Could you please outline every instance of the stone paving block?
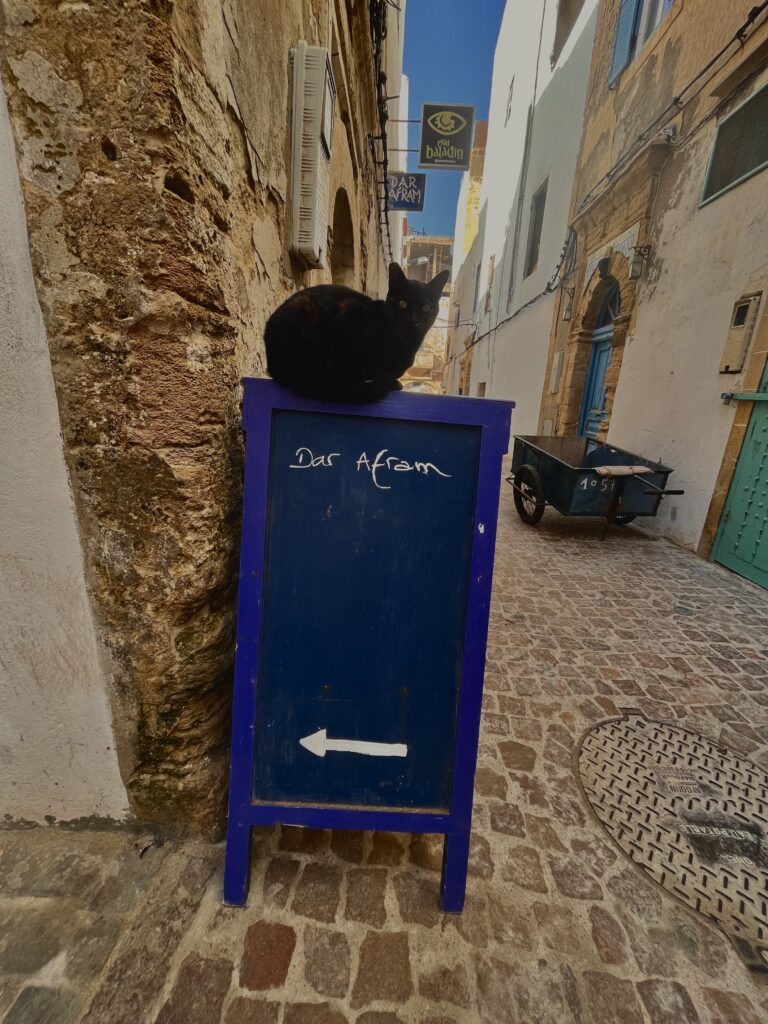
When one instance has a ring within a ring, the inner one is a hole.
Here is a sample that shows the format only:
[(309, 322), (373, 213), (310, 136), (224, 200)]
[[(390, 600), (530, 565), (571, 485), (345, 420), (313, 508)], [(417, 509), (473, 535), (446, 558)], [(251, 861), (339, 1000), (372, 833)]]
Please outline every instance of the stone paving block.
[(419, 994), (435, 1002), (447, 1002), (456, 1006), (466, 1008), (470, 1007), (470, 994), (469, 981), (465, 967), (461, 964), (452, 968), (443, 966), (421, 975), (418, 982), (418, 988)]
[(348, 1024), (348, 1018), (344, 1013), (327, 1003), (320, 1004), (316, 1003), (286, 1003), (284, 1012), (283, 1024)]
[(108, 861), (102, 884), (97, 888), (88, 904), (88, 909), (103, 914), (132, 914), (143, 898), (161, 867), (170, 849), (169, 844), (161, 843), (152, 835), (129, 836), (119, 849), (113, 860)]
[(595, 905), (590, 908), (589, 913), (592, 931), (592, 938), (599, 956), (604, 963), (613, 965), (625, 963), (628, 958), (627, 944), (622, 927), (616, 919), (602, 906)]
[(348, 940), (344, 934), (309, 925), (304, 932), (305, 978), (319, 995), (339, 998), (345, 996), (349, 987), (350, 977), (350, 950)]
[(350, 869), (347, 873), (347, 889), (344, 915), (347, 920), (365, 923), (380, 928), (386, 923), (387, 913), (385, 905), (385, 895), (388, 873), (386, 868), (371, 867)]
[(522, 813), (516, 805), (511, 803), (504, 804), (494, 802), (490, 807), (490, 819), (491, 829), (495, 832), (500, 832), (520, 838), (526, 838), (525, 820)]
[(545, 946), (553, 950), (567, 953), (579, 947), (579, 934), (577, 924), (573, 913), (569, 908), (551, 903), (537, 903), (533, 904), (533, 911), (540, 936)]
[(121, 938), (110, 962), (109, 970), (95, 994), (80, 1024), (134, 1024), (158, 995), (166, 978), (171, 958), (181, 938), (186, 931), (198, 906), (219, 852), (210, 848), (190, 851), (174, 849), (165, 859), (131, 925)]
[(661, 979), (649, 979), (639, 983), (637, 987), (652, 1024), (699, 1024), (700, 1019), (686, 989), (676, 981)]
[(225, 997), (229, 988), (233, 965), (226, 959), (205, 959), (193, 953), (187, 956), (181, 965), (172, 992), (157, 1016), (155, 1024), (207, 1024), (219, 1020)]
[(4, 1024), (75, 1024), (80, 1015), (80, 1000), (73, 991), (33, 986), (27, 986), (19, 995), (5, 1018)]
[(506, 902), (500, 899), (492, 899), (488, 907), (490, 924), (494, 938), (498, 943), (521, 947), (528, 950), (533, 949), (534, 939), (534, 928), (529, 910), (515, 902)]
[(335, 855), (346, 862), (353, 864), (361, 864), (363, 860), (366, 834), (361, 831), (335, 830), (331, 832), (330, 846)]
[(402, 863), (405, 849), (403, 840), (399, 835), (381, 832), (374, 832), (372, 836), (372, 843), (367, 862), (372, 865), (383, 865), (396, 866)]
[(335, 866), (319, 863), (309, 862), (305, 866), (296, 888), (291, 907), (294, 913), (326, 923), (334, 922), (339, 904), (342, 876), (341, 869)]
[(411, 836), (409, 848), (409, 862), (430, 871), (439, 872), (442, 866), (444, 838), (441, 834), (422, 834), (416, 833)]
[(404, 1003), (413, 993), (409, 947), (409, 938), (406, 932), (388, 933), (369, 931), (361, 944), (358, 970), (351, 997), (351, 1008), (359, 1009), (373, 1002), (382, 1001), (397, 1003)]
[(575, 837), (571, 842), (571, 849), (575, 858), (582, 867), (598, 878), (602, 878), (606, 872), (616, 861), (618, 854), (611, 846), (594, 836), (584, 839)]
[(589, 1024), (644, 1024), (644, 1016), (632, 982), (621, 979), (605, 972), (587, 971), (582, 976), (586, 996), (585, 1007)]
[(468, 870), (469, 875), (486, 879), (490, 879), (494, 871), (494, 867), (489, 840), (475, 831), (471, 837)]
[(504, 775), (487, 766), (479, 765), (475, 777), (475, 793), (480, 796), (493, 797), (502, 801), (506, 800), (507, 796), (507, 781)]
[(306, 828), (295, 826), (281, 826), (278, 847), (281, 851), (293, 853), (317, 854), (327, 848), (329, 840), (329, 834), (328, 830)]
[(530, 840), (534, 846), (540, 849), (566, 852), (566, 848), (558, 836), (558, 832), (549, 819), (529, 814), (524, 815), (526, 831)]
[(499, 743), (499, 749), (501, 757), (507, 769), (513, 771), (531, 772), (534, 768), (537, 756), (535, 748), (510, 740)]
[(402, 1018), (395, 1013), (390, 1011), (367, 1011), (356, 1018), (355, 1024), (404, 1024)]
[(263, 886), (265, 904), (280, 908), (286, 905), (290, 897), (291, 889), (301, 869), (301, 863), (296, 859), (280, 855), (272, 858), (266, 868)]
[(508, 859), (503, 868), (503, 875), (504, 879), (529, 890), (540, 893), (546, 893), (548, 889), (538, 851), (529, 846), (518, 845), (510, 849)]
[(20, 831), (0, 831), (0, 894), (20, 896), (47, 897), (71, 897), (75, 906), (86, 907), (94, 893), (102, 884), (105, 874), (123, 846), (127, 845), (129, 838), (120, 832), (106, 832), (96, 833), (85, 831), (70, 833), (66, 844), (62, 844), (60, 829), (42, 827)]
[(278, 1024), (278, 1019), (282, 1003), (277, 1001), (263, 1001), (248, 997), (235, 997), (230, 1003), (224, 1016), (224, 1024)]
[(600, 885), (596, 880), (586, 873), (585, 865), (579, 857), (573, 856), (559, 856), (555, 855), (549, 858), (549, 864), (558, 889), (566, 896), (574, 899), (593, 900), (602, 900), (602, 890)]
[(440, 923), (441, 915), (439, 904), (439, 886), (436, 879), (419, 877), (411, 871), (405, 871), (395, 876), (393, 880), (401, 917), (406, 924), (419, 924), (428, 927), (433, 927)]
[(764, 1016), (758, 1014), (749, 998), (740, 993), (719, 990), (711, 988), (705, 988), (703, 992), (703, 1001), (708, 1013), (708, 1024), (764, 1024)]
[(287, 976), (296, 943), (296, 931), (288, 925), (264, 921), (259, 921), (249, 926), (245, 935), (242, 959), (240, 964), (239, 979), (241, 987), (258, 991), (279, 988), (283, 985)]

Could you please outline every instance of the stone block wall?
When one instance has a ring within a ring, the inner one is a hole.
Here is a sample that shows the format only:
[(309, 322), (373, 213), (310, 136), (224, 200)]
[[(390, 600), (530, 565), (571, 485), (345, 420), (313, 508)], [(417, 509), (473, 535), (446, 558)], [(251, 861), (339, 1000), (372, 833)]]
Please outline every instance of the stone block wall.
[(145, 820), (215, 832), (223, 821), (237, 570), (242, 450), (239, 420), (239, 377), (265, 373), (261, 334), (268, 314), (295, 288), (331, 278), (330, 269), (309, 274), (289, 253), (290, 86), (289, 50), (300, 39), (330, 47), (339, 91), (335, 124), (329, 209), (340, 186), (346, 191), (353, 221), (355, 281), (375, 294), (383, 267), (373, 171), (365, 135), (377, 129), (367, 4), (325, 0), (138, 0), (51, 4), (40, 0), (3, 0), (2, 76), (10, 113), (25, 204), (36, 285), (45, 320), (61, 424), (98, 632), (108, 654), (113, 718), (122, 772), (133, 813)]

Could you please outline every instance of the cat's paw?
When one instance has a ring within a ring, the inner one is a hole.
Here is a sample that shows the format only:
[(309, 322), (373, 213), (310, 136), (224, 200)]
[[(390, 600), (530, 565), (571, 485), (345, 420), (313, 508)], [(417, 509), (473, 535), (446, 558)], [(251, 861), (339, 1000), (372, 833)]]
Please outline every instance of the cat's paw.
[(391, 389), (397, 391), (402, 391), (403, 387), (402, 383), (398, 380), (397, 380), (392, 383)]

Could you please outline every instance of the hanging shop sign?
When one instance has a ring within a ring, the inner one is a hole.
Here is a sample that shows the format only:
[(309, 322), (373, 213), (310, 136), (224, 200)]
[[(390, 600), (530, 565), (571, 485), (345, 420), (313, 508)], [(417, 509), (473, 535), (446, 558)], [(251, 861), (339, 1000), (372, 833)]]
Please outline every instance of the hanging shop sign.
[(427, 168), (457, 170), (469, 170), (472, 144), (474, 112), (474, 106), (442, 104), (424, 104), (422, 110), (421, 136), (419, 166)]
[(251, 827), (280, 823), (307, 827), (441, 833), (446, 836), (441, 900), (444, 911), (460, 911), (464, 900), (502, 455), (507, 446), (512, 403), (396, 392), (372, 405), (336, 405), (300, 398), (269, 380), (245, 379), (243, 413), (247, 433), (228, 828), (224, 884), (225, 902), (241, 906), (247, 897)]
[(422, 211), (424, 206), (426, 182), (426, 174), (422, 173), (398, 172), (391, 172), (388, 176), (388, 204), (390, 210), (416, 212)]

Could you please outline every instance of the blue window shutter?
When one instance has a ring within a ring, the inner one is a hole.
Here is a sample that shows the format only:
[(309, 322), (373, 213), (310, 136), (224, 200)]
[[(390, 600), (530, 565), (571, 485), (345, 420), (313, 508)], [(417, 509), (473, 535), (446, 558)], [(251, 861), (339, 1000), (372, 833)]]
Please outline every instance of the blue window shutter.
[(638, 17), (643, 0), (621, 0), (617, 21), (616, 34), (609, 78), (609, 84), (613, 83), (629, 62), (632, 47), (637, 28)]

